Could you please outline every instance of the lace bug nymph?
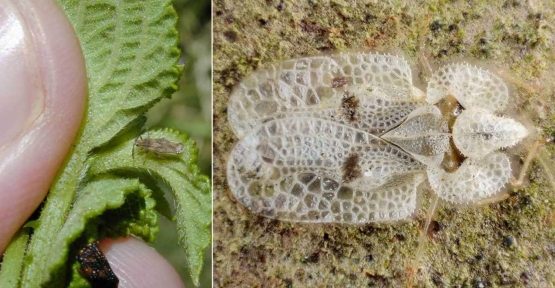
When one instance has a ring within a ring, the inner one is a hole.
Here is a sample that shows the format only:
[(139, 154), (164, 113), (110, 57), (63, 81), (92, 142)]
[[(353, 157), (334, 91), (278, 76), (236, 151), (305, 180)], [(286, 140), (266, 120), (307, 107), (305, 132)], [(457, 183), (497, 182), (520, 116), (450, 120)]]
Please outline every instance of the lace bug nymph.
[(112, 270), (106, 258), (98, 246), (98, 240), (85, 246), (79, 250), (76, 257), (81, 266), (79, 269), (80, 274), (89, 281), (92, 287), (118, 287), (119, 283), (119, 280)]

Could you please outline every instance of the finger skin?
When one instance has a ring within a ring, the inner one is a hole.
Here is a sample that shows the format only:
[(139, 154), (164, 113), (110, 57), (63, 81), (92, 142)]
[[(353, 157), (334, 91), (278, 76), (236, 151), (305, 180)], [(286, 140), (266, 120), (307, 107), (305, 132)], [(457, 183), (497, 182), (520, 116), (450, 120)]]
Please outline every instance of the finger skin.
[(113, 271), (119, 279), (119, 288), (164, 287), (172, 287), (179, 288), (184, 287), (180, 277), (173, 267), (153, 248), (148, 246), (144, 242), (132, 237), (127, 238), (121, 238), (116, 240), (108, 239), (101, 241), (99, 245), (106, 257)]
[(0, 0), (0, 80), (0, 111), (0, 254), (4, 251), (10, 239), (43, 200), (76, 135), (85, 109), (87, 84), (84, 58), (76, 35), (66, 16), (53, 0)]

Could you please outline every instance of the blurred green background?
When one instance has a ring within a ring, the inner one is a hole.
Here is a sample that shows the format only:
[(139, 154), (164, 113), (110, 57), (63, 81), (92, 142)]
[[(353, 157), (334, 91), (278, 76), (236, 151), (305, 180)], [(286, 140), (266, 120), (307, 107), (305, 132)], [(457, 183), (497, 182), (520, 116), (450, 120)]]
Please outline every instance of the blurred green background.
[[(179, 17), (178, 28), (180, 35), (180, 47), (182, 51), (181, 63), (185, 65), (183, 74), (179, 82), (180, 88), (170, 99), (165, 99), (151, 109), (147, 115), (147, 127), (169, 127), (177, 129), (187, 134), (196, 141), (199, 149), (198, 163), (202, 173), (211, 178), (211, 147), (212, 139), (211, 116), (211, 1), (174, 0), (173, 3)], [(160, 231), (157, 241), (152, 245), (167, 259), (171, 262), (181, 276), (187, 287), (194, 287), (190, 278), (184, 249), (177, 243), (177, 231), (174, 223), (160, 216)], [(204, 266), (200, 280), (200, 287), (211, 287), (211, 273), (212, 269), (211, 248), (206, 250)]]

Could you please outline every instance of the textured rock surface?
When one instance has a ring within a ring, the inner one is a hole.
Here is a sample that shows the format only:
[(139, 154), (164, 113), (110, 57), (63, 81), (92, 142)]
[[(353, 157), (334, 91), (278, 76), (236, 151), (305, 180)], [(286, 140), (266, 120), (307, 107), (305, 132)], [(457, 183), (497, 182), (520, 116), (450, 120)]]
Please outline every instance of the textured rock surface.
[[(441, 203), (427, 236), (427, 245), (422, 254), (417, 268), (413, 266), (420, 234), (429, 200), (427, 195), (421, 199), (424, 208), (410, 220), (400, 223), (361, 226), (296, 224), (271, 220), (253, 214), (234, 199), (227, 186), (225, 176), (227, 156), (237, 141), (227, 122), (226, 105), (232, 89), (239, 81), (262, 65), (297, 57), (339, 50), (346, 51), (365, 49), (404, 55), (416, 66), (418, 56), (426, 55), (433, 69), (442, 64), (465, 61), (496, 71), (506, 79), (529, 86), (527, 90), (515, 85), (507, 108), (517, 120), (527, 119), (547, 135), (553, 134), (554, 94), (555, 57), (551, 47), (555, 46), (554, 16), (555, 4), (551, 1), (475, 1), (470, 4), (462, 1), (404, 4), (397, 0), (386, 4), (370, 1), (353, 4), (342, 1), (266, 1), (249, 1), (239, 4), (229, 1), (215, 1), (214, 6), (214, 274), (214, 287), (284, 287), (355, 286), (400, 287), (406, 284), (410, 274), (415, 273), (415, 285), (422, 287), (444, 286), (501, 285), (535, 287), (555, 286), (555, 252), (555, 193), (547, 183), (541, 166), (533, 165), (530, 174), (531, 183), (520, 190), (512, 191), (508, 200), (480, 207), (464, 206)], [(521, 148), (508, 151), (517, 160), (525, 156), (526, 142)], [(423, 68), (416, 80), (425, 80), (431, 73)], [(419, 39), (425, 39), (424, 54), (418, 53)], [(507, 234), (513, 237), (515, 245), (506, 245)]]

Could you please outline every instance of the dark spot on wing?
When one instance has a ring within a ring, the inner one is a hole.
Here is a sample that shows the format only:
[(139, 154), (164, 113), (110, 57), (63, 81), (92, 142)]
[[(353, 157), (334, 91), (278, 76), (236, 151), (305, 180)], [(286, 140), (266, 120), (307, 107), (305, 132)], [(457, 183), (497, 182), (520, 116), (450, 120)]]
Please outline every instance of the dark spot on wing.
[(357, 120), (356, 117), (357, 111), (359, 107), (359, 99), (357, 98), (353, 95), (345, 95), (342, 101), (342, 105), (343, 114), (347, 116), (350, 122), (353, 122)]
[(348, 82), (347, 78), (342, 76), (337, 76), (339, 77), (334, 77), (331, 82), (332, 88), (338, 88), (343, 86), (347, 84), (348, 84)]
[(93, 288), (97, 288), (104, 287), (109, 288), (114, 287), (118, 287), (119, 280), (112, 270), (106, 258), (98, 246), (98, 242), (95, 242), (88, 244), (77, 253), (77, 259), (81, 265), (79, 271), (82, 276), (87, 279)]
[(351, 153), (347, 158), (343, 164), (343, 180), (348, 183), (362, 176), (361, 168), (359, 164), (359, 155), (356, 153)]

